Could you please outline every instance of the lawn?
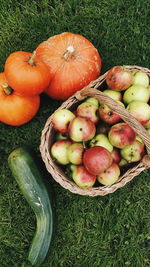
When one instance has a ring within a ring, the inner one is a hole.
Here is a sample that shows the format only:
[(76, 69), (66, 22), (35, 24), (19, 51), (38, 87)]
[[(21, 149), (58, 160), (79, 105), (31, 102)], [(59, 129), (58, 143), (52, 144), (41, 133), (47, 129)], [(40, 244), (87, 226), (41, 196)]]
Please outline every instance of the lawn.
[[(0, 267), (31, 267), (27, 259), (29, 249), (36, 227), (36, 220), (33, 212), (22, 195), (10, 171), (7, 161), (9, 153), (18, 146), (29, 144), (36, 153), (41, 163), (41, 167), (44, 171), (44, 175), (53, 191), (55, 219), (55, 233), (51, 247), (42, 267), (123, 267), (127, 266), (134, 267), (145, 267), (150, 266), (149, 258), (150, 222), (150, 170), (144, 171), (125, 186), (113, 193), (102, 197), (92, 197), (76, 195), (63, 188), (53, 180), (50, 174), (46, 171), (40, 155), (39, 149), (41, 132), (48, 118), (62, 102), (52, 100), (43, 94), (41, 98), (41, 104), (37, 115), (28, 123), (19, 127), (15, 127), (0, 123), (0, 237), (1, 241), (0, 250)], [(73, 0), (31, 0), (1, 0), (0, 17), (0, 71), (3, 72), (6, 58), (12, 52), (20, 50), (32, 52), (39, 43), (56, 34), (68, 31), (83, 35), (93, 43), (101, 55), (103, 64), (102, 73), (115, 65), (137, 65), (149, 68), (149, 59), (150, 51), (149, 32), (150, 26), (148, 17), (149, 3), (145, 0), (117, 0)]]

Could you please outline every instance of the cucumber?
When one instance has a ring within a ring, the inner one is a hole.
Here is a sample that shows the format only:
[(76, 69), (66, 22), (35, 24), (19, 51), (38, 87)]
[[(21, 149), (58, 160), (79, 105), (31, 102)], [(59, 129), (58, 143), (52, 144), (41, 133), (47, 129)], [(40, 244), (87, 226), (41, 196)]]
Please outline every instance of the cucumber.
[(12, 173), (22, 193), (30, 206), (33, 210), (35, 214), (37, 223), (36, 230), (34, 237), (32, 241), (28, 256), (28, 260), (30, 261), (32, 265), (39, 266), (44, 260), (46, 256), (50, 246), (52, 238), (53, 232), (53, 215), (51, 199), (48, 191), (43, 181), (43, 178), (32, 155), (30, 151), (27, 147), (20, 147), (11, 152), (8, 158), (8, 163)]

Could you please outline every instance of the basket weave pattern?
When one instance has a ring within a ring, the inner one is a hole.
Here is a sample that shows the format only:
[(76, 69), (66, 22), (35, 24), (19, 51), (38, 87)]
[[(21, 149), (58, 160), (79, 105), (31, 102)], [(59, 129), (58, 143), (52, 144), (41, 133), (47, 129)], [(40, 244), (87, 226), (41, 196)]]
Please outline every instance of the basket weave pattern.
[[(50, 148), (53, 142), (55, 132), (52, 125), (52, 114), (48, 119), (46, 123), (42, 132), (41, 139), (40, 150), (42, 158), (45, 164), (47, 170), (52, 176), (61, 186), (75, 194), (93, 196), (103, 196), (107, 194), (115, 192), (118, 189), (124, 186), (135, 177), (139, 175), (143, 171), (150, 168), (150, 136), (142, 125), (123, 107), (111, 98), (100, 91), (101, 85), (105, 82), (107, 73), (107, 71), (104, 75), (100, 76), (97, 80), (93, 81), (86, 87), (79, 91), (64, 102), (62, 104), (58, 109), (69, 109), (71, 108), (80, 101), (84, 100), (86, 97), (90, 96), (95, 97), (99, 100), (106, 104), (114, 111), (119, 114), (124, 121), (129, 124), (136, 133), (141, 137), (144, 142), (146, 149), (146, 154), (140, 162), (135, 166), (127, 170), (124, 174), (120, 176), (119, 180), (114, 184), (110, 186), (105, 186), (93, 187), (89, 189), (83, 189), (78, 187), (74, 182), (70, 180), (53, 159), (50, 154)], [(150, 69), (144, 68), (137, 66), (124, 66), (133, 71), (141, 70), (146, 73), (150, 76)]]

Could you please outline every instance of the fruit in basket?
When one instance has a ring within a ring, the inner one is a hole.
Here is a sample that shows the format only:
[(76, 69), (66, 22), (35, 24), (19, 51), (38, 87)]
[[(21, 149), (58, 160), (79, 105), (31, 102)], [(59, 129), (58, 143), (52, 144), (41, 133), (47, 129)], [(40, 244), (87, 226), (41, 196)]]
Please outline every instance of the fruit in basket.
[(18, 95), (15, 90), (12, 89), (9, 85), (4, 73), (0, 73), (0, 121), (9, 125), (15, 126), (19, 126), (24, 124), (28, 122), (35, 116), (39, 109), (40, 105), (40, 97), (41, 96), (37, 95), (33, 97), (27, 97)]
[(100, 173), (97, 177), (97, 179), (101, 184), (109, 186), (115, 183), (118, 179), (120, 175), (120, 169), (118, 165), (118, 163), (117, 165), (114, 161), (111, 166), (102, 173)]
[(121, 155), (126, 161), (130, 163), (132, 162), (136, 162), (141, 160), (143, 156), (145, 151), (144, 146), (144, 144), (143, 144), (137, 140), (136, 140), (130, 145), (125, 147), (120, 151)]
[(101, 146), (95, 146), (86, 150), (83, 155), (83, 164), (89, 173), (94, 174), (92, 175), (97, 175), (103, 172), (108, 168), (111, 166), (112, 162), (112, 157), (110, 152), (105, 148)]
[(56, 160), (56, 162), (62, 165), (65, 165), (70, 163), (69, 161), (68, 154), (68, 150), (69, 146), (73, 143), (69, 140), (60, 140), (55, 142), (54, 142), (52, 146), (51, 147), (51, 153), (52, 157)]
[(71, 172), (71, 176), (75, 183), (81, 188), (90, 188), (95, 184), (96, 180), (96, 176), (92, 174), (89, 173), (83, 165), (75, 166), (77, 165), (71, 165), (70, 168)]
[(72, 119), (76, 117), (75, 116), (74, 113), (67, 109), (59, 109), (61, 110), (56, 110), (53, 115), (52, 118), (52, 123), (55, 130), (60, 132), (63, 133), (67, 133), (69, 124)]
[(83, 158), (84, 147), (82, 143), (75, 143), (71, 144), (68, 148), (68, 158), (70, 163), (77, 165), (82, 164)]
[(133, 76), (132, 72), (126, 68), (122, 66), (115, 66), (109, 70), (107, 75), (106, 78), (106, 82), (109, 88), (117, 91), (121, 91), (127, 89), (132, 84)]
[(86, 118), (77, 116), (69, 123), (68, 130), (69, 137), (74, 141), (78, 142), (87, 141), (91, 140), (95, 135), (96, 131), (96, 128), (94, 123), (90, 120)]
[(132, 102), (133, 101), (137, 101), (148, 102), (149, 100), (149, 92), (147, 88), (148, 87), (141, 86), (143, 85), (136, 84), (134, 85), (133, 85), (126, 90), (123, 96), (123, 102), (126, 104), (128, 104)]
[(98, 109), (96, 105), (86, 102), (82, 102), (84, 103), (79, 104), (76, 110), (76, 115), (79, 116), (84, 117), (91, 120), (93, 123), (97, 123), (99, 121), (99, 117), (97, 113)]
[(112, 152), (113, 151), (113, 147), (109, 141), (108, 137), (104, 134), (98, 134), (94, 136), (94, 137), (90, 142), (90, 147), (99, 146), (105, 147), (108, 151)]
[(126, 123), (125, 122), (121, 122), (116, 124), (115, 124), (111, 127), (109, 132), (108, 135), (109, 140), (111, 144), (115, 147), (119, 148), (123, 148), (131, 144), (132, 144), (135, 139), (136, 134), (132, 128)]
[(32, 53), (21, 51), (18, 51), (11, 53), (6, 60), (4, 68), (4, 71), (8, 82), (11, 87), (14, 88), (15, 92), (19, 94), (19, 95), (28, 96), (33, 96), (41, 94), (48, 86), (50, 81), (49, 70), (49, 69), (45, 63), (38, 60), (34, 52), (32, 55)]
[(102, 64), (100, 55), (98, 51), (90, 41), (81, 35), (68, 32), (66, 32), (51, 37), (47, 40), (39, 44), (36, 50), (36, 54), (39, 59), (44, 62), (49, 67), (50, 79), (50, 83), (48, 87), (45, 91), (47, 95), (48, 95), (52, 98), (60, 100), (65, 100), (79, 90), (97, 78), (100, 74)]
[(128, 104), (127, 108), (128, 112), (132, 114), (132, 116), (133, 116), (143, 125), (147, 123), (150, 119), (150, 105), (147, 103), (140, 101), (132, 101), (132, 102)]
[(118, 163), (121, 161), (121, 157), (120, 150), (116, 148), (113, 148), (112, 152), (111, 153), (113, 160), (113, 162)]
[(118, 101), (122, 101), (122, 95), (120, 91), (115, 91), (110, 89), (106, 89), (102, 92), (105, 94), (110, 97), (114, 100)]
[(145, 72), (141, 71), (136, 71), (133, 76), (133, 84), (136, 84), (141, 85), (147, 87), (148, 87), (149, 83), (149, 77)]
[[(106, 123), (109, 124), (113, 124), (119, 122), (121, 119), (120, 115), (119, 115), (111, 109), (107, 106), (109, 105), (103, 104), (101, 104), (98, 110), (100, 118)], [(120, 101), (117, 101), (118, 103), (119, 104), (123, 106), (125, 105)]]
[(97, 98), (93, 97), (88, 97), (83, 101), (94, 105), (98, 108), (99, 106), (99, 100)]

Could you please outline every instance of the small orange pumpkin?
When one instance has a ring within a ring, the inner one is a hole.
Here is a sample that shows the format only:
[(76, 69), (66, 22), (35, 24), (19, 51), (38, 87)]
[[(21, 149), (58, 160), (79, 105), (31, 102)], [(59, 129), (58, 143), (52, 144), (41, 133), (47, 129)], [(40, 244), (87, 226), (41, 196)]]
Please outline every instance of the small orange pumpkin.
[(18, 95), (13, 89), (9, 87), (7, 80), (4, 73), (0, 73), (0, 121), (7, 124), (14, 126), (19, 126), (26, 123), (32, 119), (34, 117), (38, 110), (40, 105), (40, 97), (39, 95), (32, 97), (27, 97)]
[(47, 66), (42, 62), (38, 60), (37, 60), (35, 52), (33, 54), (28, 52), (21, 51), (18, 51), (11, 53), (6, 60), (4, 68), (4, 71), (8, 82), (11, 87), (19, 94), (25, 96), (34, 96), (40, 94), (48, 87), (50, 80), (49, 70)]
[(100, 74), (102, 62), (98, 51), (91, 42), (81, 35), (68, 32), (66, 32), (51, 37), (46, 41), (43, 42), (37, 47), (36, 52), (37, 57), (44, 62), (49, 67), (50, 73), (50, 83), (48, 87), (45, 91), (50, 97), (56, 99), (61, 100), (65, 100), (79, 90), (97, 78)]

